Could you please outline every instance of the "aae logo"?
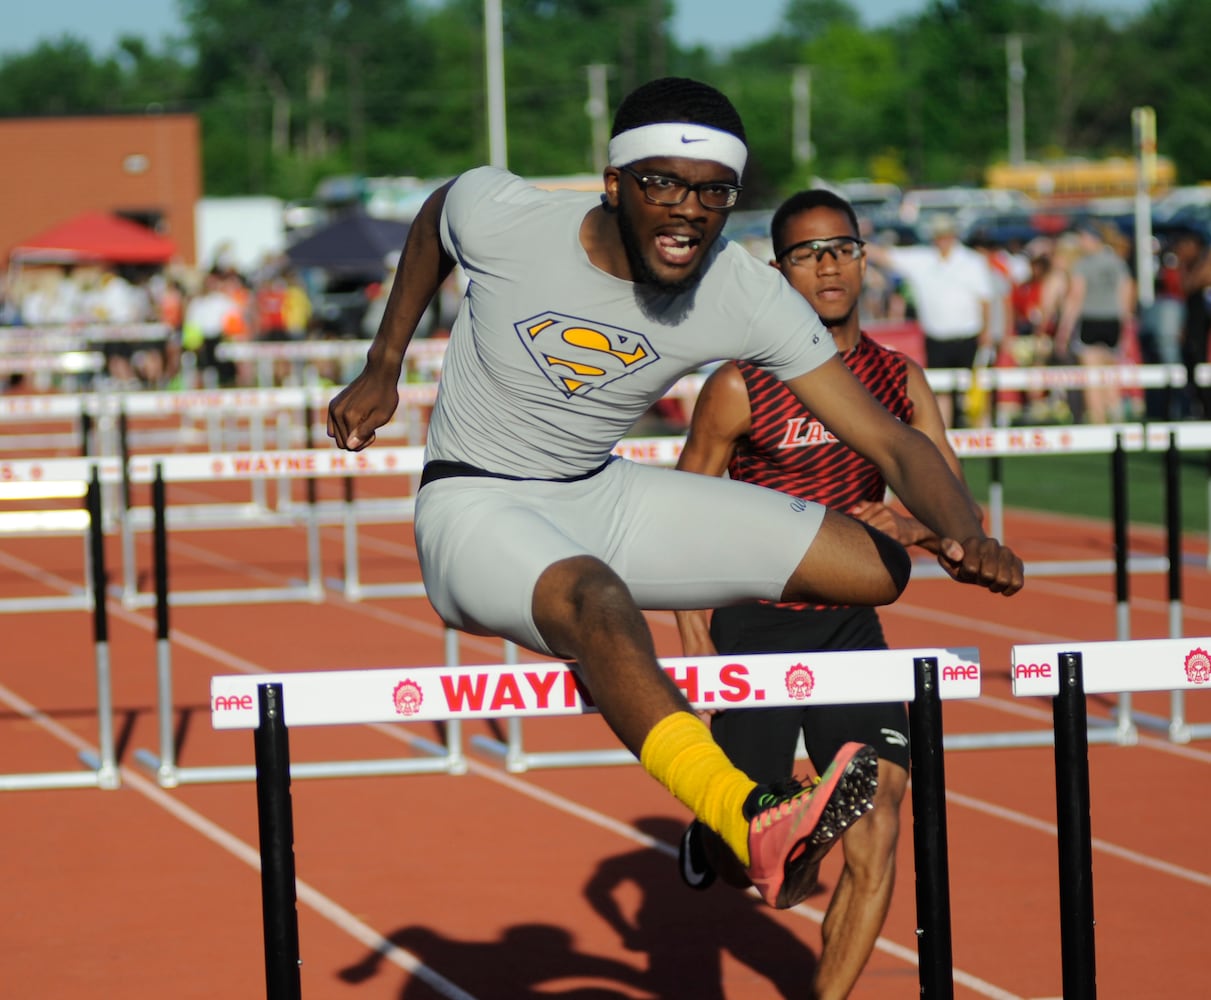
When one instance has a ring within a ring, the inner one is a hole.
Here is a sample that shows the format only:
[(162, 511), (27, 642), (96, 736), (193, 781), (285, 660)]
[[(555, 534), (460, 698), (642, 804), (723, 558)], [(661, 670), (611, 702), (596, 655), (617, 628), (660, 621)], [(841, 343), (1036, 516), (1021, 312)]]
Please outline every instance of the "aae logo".
[(815, 686), (815, 677), (810, 667), (802, 664), (795, 664), (787, 670), (785, 677), (785, 684), (788, 695), (795, 700), (805, 700), (810, 697)]
[(1186, 656), (1184, 667), (1187, 678), (1192, 683), (1201, 685), (1211, 681), (1211, 656), (1204, 650), (1200, 648), (1195, 648)]
[(582, 395), (641, 369), (660, 358), (648, 340), (642, 333), (596, 323), (548, 311), (514, 325), (519, 337), (543, 373), (567, 397)]
[(404, 680), (397, 684), (393, 692), (393, 701), (397, 714), (404, 716), (413, 716), (419, 712), (424, 699), (422, 690), (417, 682), (410, 680)]

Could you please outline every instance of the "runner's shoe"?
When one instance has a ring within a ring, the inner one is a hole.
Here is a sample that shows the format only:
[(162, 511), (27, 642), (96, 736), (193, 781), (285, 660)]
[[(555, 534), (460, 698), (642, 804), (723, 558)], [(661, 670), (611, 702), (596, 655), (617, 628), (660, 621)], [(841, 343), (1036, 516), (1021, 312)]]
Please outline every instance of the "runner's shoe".
[(805, 899), (816, 884), (816, 867), (846, 829), (872, 808), (877, 782), (877, 751), (868, 745), (852, 742), (844, 745), (816, 784), (807, 788), (795, 781), (789, 786), (758, 785), (746, 801), (743, 812), (750, 821), (749, 838), (750, 865), (746, 873), (764, 900), (778, 909), (790, 908)]
[(707, 857), (702, 835), (703, 829), (696, 819), (688, 825), (679, 843), (679, 871), (684, 884), (699, 892), (707, 889), (715, 882), (716, 874)]

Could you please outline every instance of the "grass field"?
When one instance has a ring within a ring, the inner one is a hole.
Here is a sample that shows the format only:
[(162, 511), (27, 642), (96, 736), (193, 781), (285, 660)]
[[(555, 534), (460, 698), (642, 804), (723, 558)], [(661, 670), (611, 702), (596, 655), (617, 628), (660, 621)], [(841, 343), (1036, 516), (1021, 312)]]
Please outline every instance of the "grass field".
[[(1098, 518), (1110, 518), (1112, 510), (1112, 455), (1067, 454), (1052, 456), (1021, 456), (1001, 460), (1001, 478), (1006, 506)], [(1130, 522), (1159, 525), (1165, 524), (1166, 496), (1165, 456), (1158, 453), (1130, 453), (1127, 457), (1127, 507)], [(1208, 531), (1208, 460), (1202, 452), (1183, 453), (1180, 465), (1180, 490), (1183, 533), (1203, 533)], [(987, 500), (993, 460), (984, 458), (963, 459), (964, 473), (977, 500)]]

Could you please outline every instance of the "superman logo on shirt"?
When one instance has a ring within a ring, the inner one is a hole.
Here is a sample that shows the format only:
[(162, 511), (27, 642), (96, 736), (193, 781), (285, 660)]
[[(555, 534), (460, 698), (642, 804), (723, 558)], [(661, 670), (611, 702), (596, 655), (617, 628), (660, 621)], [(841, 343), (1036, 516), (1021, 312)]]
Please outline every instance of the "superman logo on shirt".
[(534, 360), (549, 380), (567, 397), (584, 394), (634, 372), (660, 358), (643, 334), (552, 312), (547, 312), (515, 324), (519, 336)]

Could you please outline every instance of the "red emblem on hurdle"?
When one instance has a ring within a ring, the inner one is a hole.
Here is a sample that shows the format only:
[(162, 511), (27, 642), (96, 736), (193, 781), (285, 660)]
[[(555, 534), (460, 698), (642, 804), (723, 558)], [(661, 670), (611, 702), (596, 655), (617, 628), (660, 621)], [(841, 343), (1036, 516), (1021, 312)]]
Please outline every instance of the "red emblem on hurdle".
[(805, 700), (810, 697), (815, 685), (814, 675), (808, 666), (801, 664), (795, 664), (787, 670), (785, 678), (786, 689), (789, 696), (796, 700)]
[(1185, 672), (1189, 681), (1196, 684), (1204, 684), (1211, 680), (1211, 655), (1206, 651), (1200, 648), (1195, 648), (1185, 657)]
[(393, 691), (393, 699), (396, 712), (403, 716), (412, 716), (418, 713), (423, 702), (423, 694), (421, 688), (415, 681), (406, 680), (399, 683)]

